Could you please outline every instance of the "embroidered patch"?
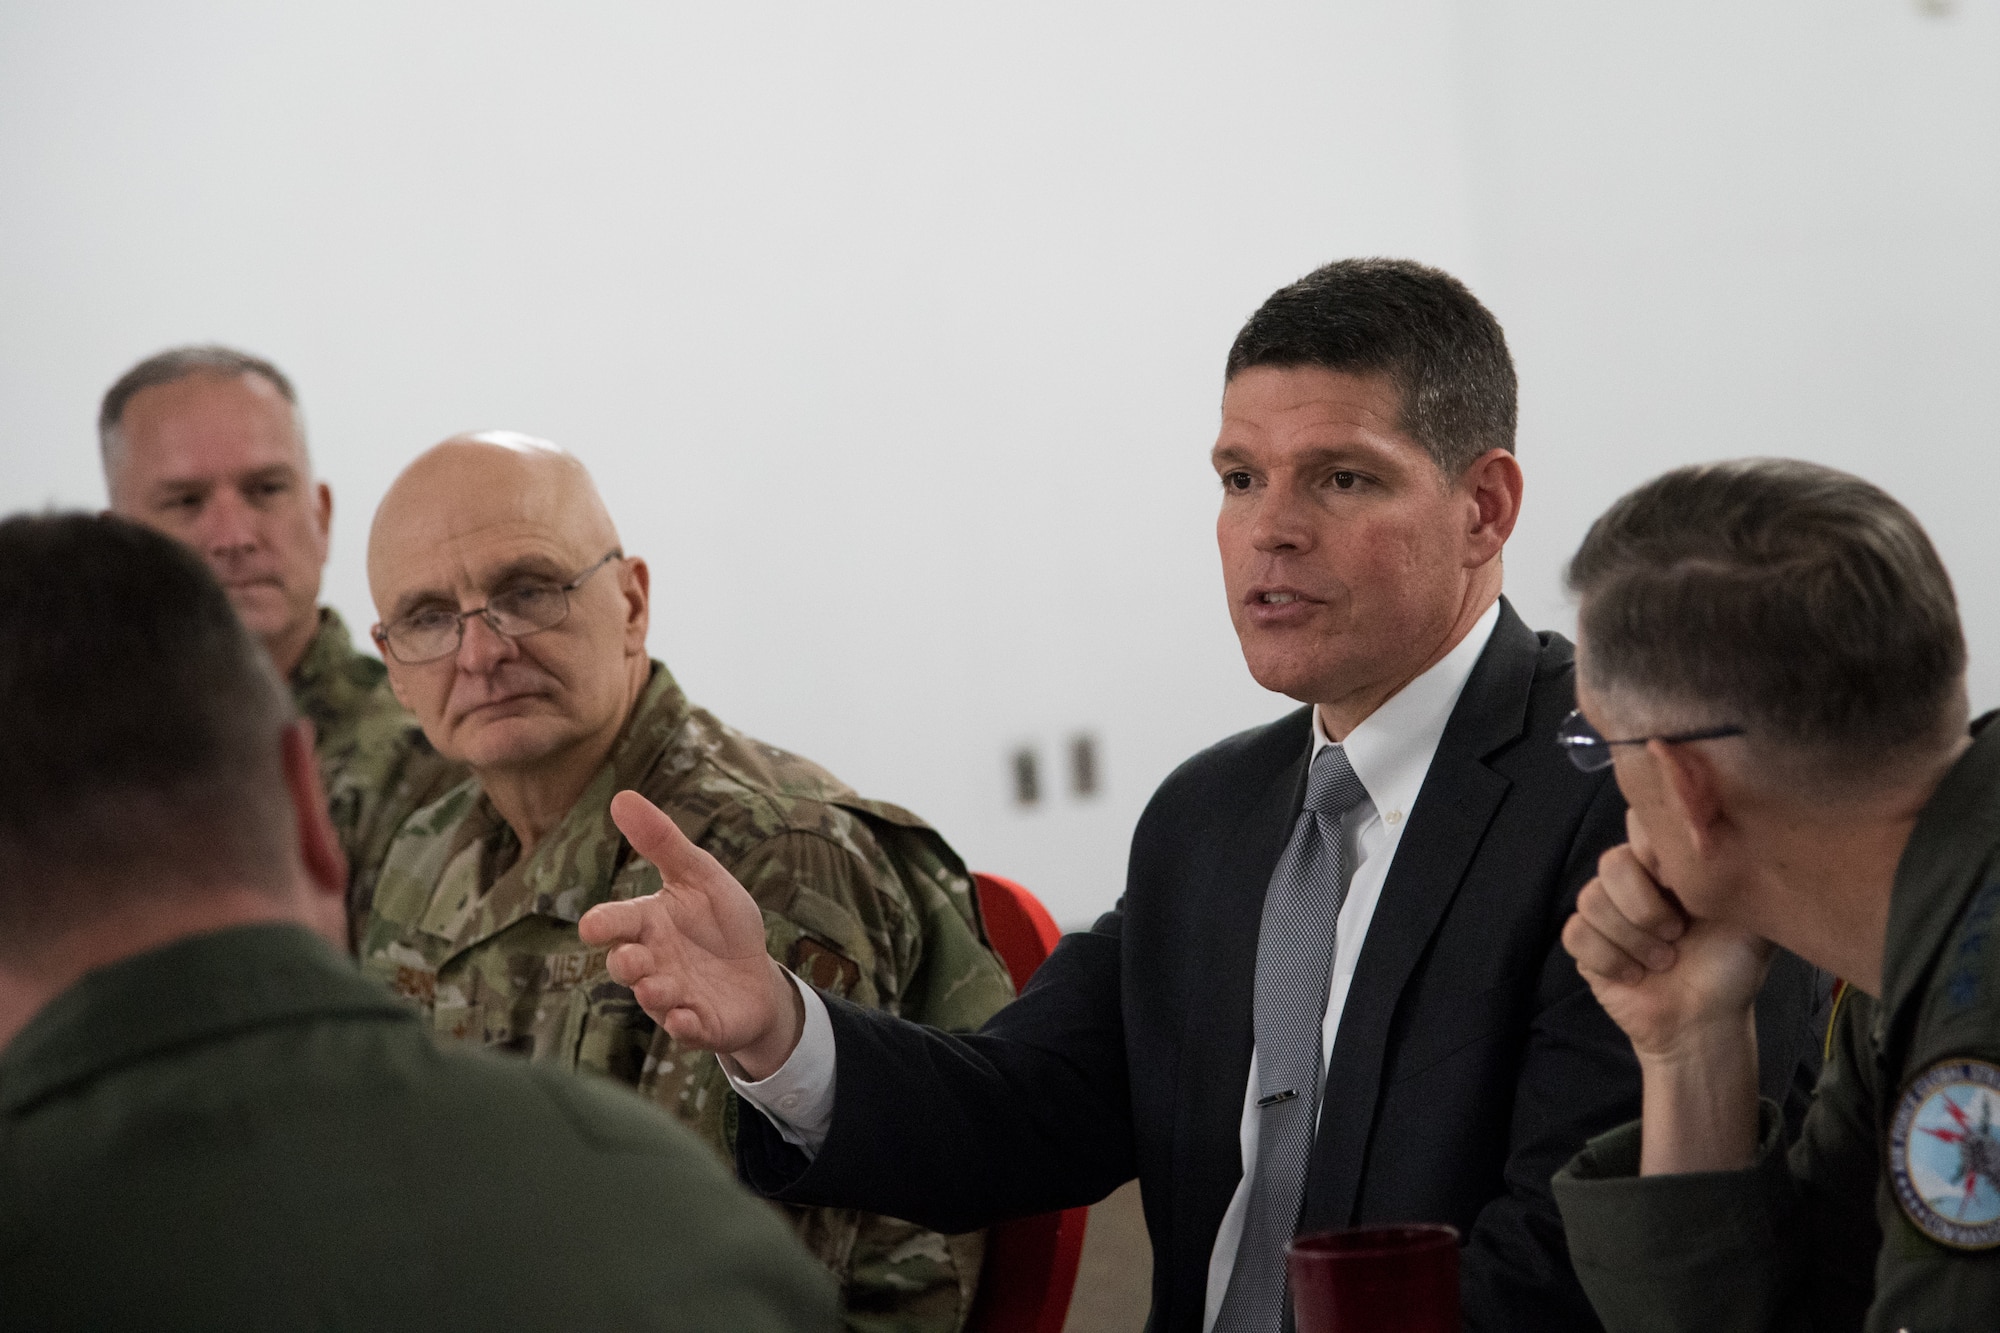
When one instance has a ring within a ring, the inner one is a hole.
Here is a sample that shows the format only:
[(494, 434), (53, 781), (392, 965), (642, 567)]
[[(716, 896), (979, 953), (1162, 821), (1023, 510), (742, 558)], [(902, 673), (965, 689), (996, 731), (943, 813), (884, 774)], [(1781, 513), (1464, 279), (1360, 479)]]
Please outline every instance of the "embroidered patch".
[(1945, 984), (1946, 996), (1953, 1012), (1960, 1012), (1973, 1007), (1979, 998), (1981, 981), (1985, 973), (1985, 952), (1991, 936), (1996, 912), (2000, 910), (2000, 881), (1990, 881), (1978, 891), (1968, 908), (1958, 932), (1958, 942), (1952, 952), (1951, 970)]
[(608, 950), (599, 949), (550, 955), (541, 959), (540, 987), (544, 992), (571, 989), (603, 969)]
[(1979, 1060), (1952, 1059), (1931, 1066), (1909, 1085), (1898, 1104), (1888, 1138), (1888, 1164), (1897, 1199), (1907, 1217), (1926, 1237), (1955, 1249), (1984, 1250), (2000, 1246), (2000, 1123), (2000, 1067)]
[(435, 1004), (436, 972), (404, 966), (398, 966), (390, 983), (391, 990), (428, 1010)]
[(850, 996), (859, 978), (859, 966), (854, 961), (809, 937), (802, 937), (794, 944), (789, 962), (791, 970), (810, 985), (844, 998)]

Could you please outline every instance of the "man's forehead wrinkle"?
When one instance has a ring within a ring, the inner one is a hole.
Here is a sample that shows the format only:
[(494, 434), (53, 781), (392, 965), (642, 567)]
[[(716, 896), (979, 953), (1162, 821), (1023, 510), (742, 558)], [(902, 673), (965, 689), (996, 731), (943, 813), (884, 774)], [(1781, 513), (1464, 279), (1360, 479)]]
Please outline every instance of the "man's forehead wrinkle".
[(560, 579), (572, 576), (579, 561), (570, 544), (534, 525), (502, 524), (449, 535), (428, 531), (422, 538), (384, 550), (378, 558), (378, 576), (389, 619), (397, 618), (420, 604), (433, 601), (485, 600), (511, 573), (528, 572)]
[(118, 471), (125, 484), (184, 487), (234, 484), (259, 475), (282, 471), (296, 478), (310, 479), (310, 461), (302, 449), (295, 446), (262, 458), (218, 457), (221, 452), (240, 455), (244, 450), (244, 442), (238, 440), (220, 441), (211, 436), (191, 435), (176, 440), (152, 440), (140, 445), (128, 440), (120, 456)]
[(1247, 369), (1230, 382), (1224, 393), (1224, 418), (1229, 420), (1233, 403), (1239, 411), (1253, 402), (1259, 414), (1291, 415), (1320, 408), (1346, 419), (1362, 417), (1393, 422), (1400, 417), (1403, 395), (1393, 381), (1383, 375), (1333, 371), (1323, 368), (1306, 366), (1286, 368), (1265, 367)]
[(1346, 430), (1360, 428), (1372, 431), (1395, 428), (1395, 417), (1380, 412), (1372, 405), (1345, 400), (1314, 399), (1278, 408), (1275, 412), (1279, 428), (1293, 434), (1323, 429)]
[(1318, 424), (1291, 431), (1224, 433), (1212, 450), (1212, 456), (1217, 462), (1245, 461), (1264, 456), (1266, 450), (1277, 446), (1283, 458), (1298, 462), (1317, 462), (1341, 458), (1369, 457), (1378, 458), (1401, 442), (1401, 438), (1383, 430), (1359, 429), (1349, 426), (1328, 429)]
[(117, 426), (127, 458), (161, 453), (183, 455), (201, 450), (221, 437), (234, 444), (249, 441), (261, 444), (272, 442), (259, 423), (245, 423), (240, 404), (226, 404), (227, 397), (245, 393), (283, 421), (276, 441), (310, 475), (310, 455), (300, 411), (259, 375), (223, 376), (199, 373), (158, 385), (151, 385), (133, 396)]
[(1388, 434), (1401, 432), (1394, 413), (1385, 413), (1370, 405), (1322, 399), (1281, 406), (1269, 406), (1257, 411), (1255, 417), (1242, 413), (1230, 413), (1224, 417), (1223, 434), (1239, 433), (1264, 437), (1295, 437), (1314, 432)]

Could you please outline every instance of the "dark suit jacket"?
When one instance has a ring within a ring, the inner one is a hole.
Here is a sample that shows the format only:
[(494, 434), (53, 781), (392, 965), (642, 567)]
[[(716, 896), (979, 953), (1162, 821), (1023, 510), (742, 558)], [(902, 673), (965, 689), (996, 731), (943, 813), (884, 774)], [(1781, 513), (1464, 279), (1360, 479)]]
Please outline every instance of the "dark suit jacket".
[[(829, 999), (837, 1046), (836, 1110), (826, 1145), (811, 1164), (755, 1112), (741, 1116), (738, 1164), (751, 1185), (784, 1201), (853, 1205), (951, 1231), (1096, 1200), (1137, 1174), (1154, 1251), (1152, 1329), (1199, 1330), (1210, 1250), (1241, 1173), (1238, 1133), (1253, 1042), (1253, 988), (1262, 899), (1302, 802), (1311, 731), (1304, 709), (1197, 754), (1162, 784), (1135, 831), (1125, 898), (1087, 932), (1066, 936), (1020, 997), (973, 1036), (951, 1037)], [(1629, 1044), (1595, 1002), (1558, 938), (1602, 850), (1624, 839), (1623, 804), (1609, 773), (1579, 773), (1552, 740), (1573, 702), (1572, 649), (1560, 636), (1531, 633), (1503, 601), (1499, 622), (1449, 721), (1397, 849), (1339, 1024), (1304, 1201), (1302, 1230), (1402, 1221), (1445, 1221), (1461, 1229), (1465, 1320), (1474, 1329), (1597, 1329), (1570, 1267), (1549, 1177), (1590, 1138), (1637, 1115), (1639, 1079)], [(1802, 962), (1781, 958), (1759, 1009), (1768, 1094), (1800, 1104), (1816, 1070), (1816, 977)]]

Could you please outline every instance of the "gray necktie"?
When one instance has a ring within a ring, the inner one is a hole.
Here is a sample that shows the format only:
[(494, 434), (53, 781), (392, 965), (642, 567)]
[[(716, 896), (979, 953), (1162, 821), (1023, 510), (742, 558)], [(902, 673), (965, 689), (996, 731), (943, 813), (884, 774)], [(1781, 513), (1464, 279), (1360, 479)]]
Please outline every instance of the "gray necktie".
[(1296, 1233), (1321, 1091), (1322, 1026), (1329, 995), (1336, 922), (1347, 884), (1342, 816), (1368, 796), (1339, 744), (1323, 746), (1312, 761), (1303, 808), (1266, 892), (1257, 953), (1254, 1026), (1258, 1079), (1258, 1150), (1245, 1224), (1214, 1333), (1273, 1333), (1289, 1325), (1283, 1249)]

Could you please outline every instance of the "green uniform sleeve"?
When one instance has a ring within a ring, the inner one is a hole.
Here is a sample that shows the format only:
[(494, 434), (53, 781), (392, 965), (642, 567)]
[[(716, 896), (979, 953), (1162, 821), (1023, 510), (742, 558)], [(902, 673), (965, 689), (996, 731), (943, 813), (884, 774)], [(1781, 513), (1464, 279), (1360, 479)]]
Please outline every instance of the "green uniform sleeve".
[(1746, 1171), (1639, 1177), (1640, 1125), (1635, 1122), (1591, 1142), (1553, 1181), (1577, 1273), (1609, 1333), (1715, 1330), (1771, 1331), (1861, 1329), (1873, 1294), (1872, 1275), (1881, 1234), (1876, 1218), (1878, 1160), (1870, 1031), (1874, 1010), (1868, 998), (1850, 990), (1834, 1017), (1827, 1062), (1797, 1143), (1786, 1152), (1778, 1107), (1762, 1103), (1758, 1162)]
[(949, 1031), (973, 1032), (1014, 997), (1011, 976), (985, 936), (972, 880), (961, 861), (940, 836), (927, 827), (870, 819), (869, 829), (907, 894), (920, 931), (920, 947), (900, 1002), (904, 1017)]
[(1782, 1119), (1769, 1102), (1762, 1105), (1757, 1164), (1743, 1171), (1639, 1177), (1640, 1125), (1636, 1121), (1595, 1139), (1552, 1180), (1577, 1275), (1609, 1333), (1757, 1333), (1794, 1327), (1783, 1321), (1792, 1254), (1784, 1239), (1797, 1202), (1782, 1146)]

